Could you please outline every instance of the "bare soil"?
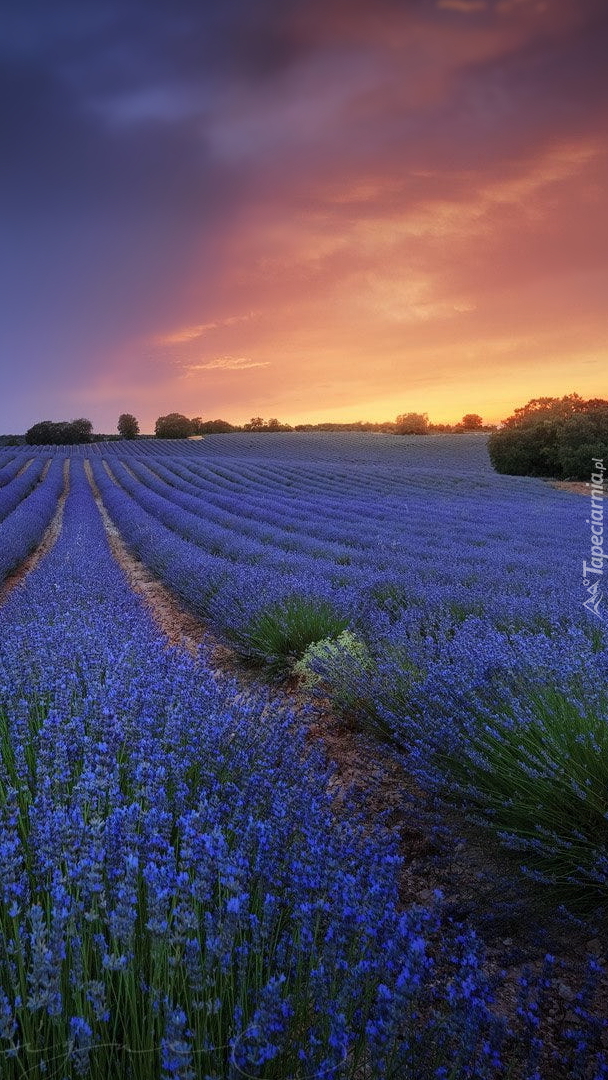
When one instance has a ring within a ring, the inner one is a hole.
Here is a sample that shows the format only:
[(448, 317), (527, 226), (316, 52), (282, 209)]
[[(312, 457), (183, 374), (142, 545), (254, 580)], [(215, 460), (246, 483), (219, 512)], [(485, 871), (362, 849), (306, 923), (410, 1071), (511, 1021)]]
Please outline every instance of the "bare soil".
[(30, 467), (34, 459), (30, 458), (25, 461), (19, 469), (16, 476), (20, 476), (26, 471), (28, 467)]
[[(146, 567), (141, 561), (129, 551), (107, 511), (94, 478), (89, 460), (85, 459), (84, 468), (103, 522), (112, 553), (124, 572), (133, 591), (142, 598), (154, 621), (171, 646), (181, 646), (193, 655), (197, 655), (202, 647), (209, 652), (214, 660), (218, 662), (227, 659), (221, 646), (213, 640), (202, 622), (186, 611), (173, 595)], [(107, 469), (109, 477), (116, 482), (111, 471)]]

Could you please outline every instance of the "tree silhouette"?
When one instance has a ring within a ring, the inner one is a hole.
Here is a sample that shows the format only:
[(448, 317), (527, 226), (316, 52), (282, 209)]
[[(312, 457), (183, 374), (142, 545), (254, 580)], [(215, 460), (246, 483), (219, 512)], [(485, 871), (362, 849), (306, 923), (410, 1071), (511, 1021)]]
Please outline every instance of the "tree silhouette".
[(90, 420), (82, 417), (70, 422), (64, 421), (51, 421), (47, 420), (36, 423), (27, 431), (25, 437), (26, 443), (38, 445), (59, 444), (74, 444), (91, 442), (93, 425)]
[(184, 414), (172, 413), (158, 418), (155, 425), (155, 435), (159, 438), (187, 438), (192, 432), (192, 423)]
[(483, 426), (483, 418), (478, 414), (470, 413), (464, 415), (461, 422), (462, 429), (467, 431), (480, 430)]
[(137, 419), (132, 414), (124, 413), (118, 418), (117, 429), (122, 438), (128, 439), (132, 439), (136, 438), (140, 431)]
[(425, 434), (428, 429), (428, 414), (423, 414), (412, 412), (398, 415), (396, 419), (396, 430), (398, 434)]
[(87, 443), (91, 441), (93, 426), (91, 421), (86, 418), (79, 418), (72, 421), (69, 426), (72, 430), (72, 441), (76, 443)]

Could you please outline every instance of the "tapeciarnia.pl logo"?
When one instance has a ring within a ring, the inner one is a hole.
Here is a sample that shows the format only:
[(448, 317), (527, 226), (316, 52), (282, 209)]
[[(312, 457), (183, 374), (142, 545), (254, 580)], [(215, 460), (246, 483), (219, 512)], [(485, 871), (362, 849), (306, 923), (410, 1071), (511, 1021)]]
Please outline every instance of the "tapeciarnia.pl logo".
[(608, 559), (608, 554), (603, 551), (603, 507), (605, 466), (602, 458), (592, 459), (593, 467), (590, 486), (591, 509), (590, 518), (585, 521), (590, 525), (591, 535), (591, 559), (589, 563), (583, 559), (583, 583), (588, 594), (583, 606), (598, 617), (603, 619), (603, 614), (600, 610), (602, 595), (600, 583), (604, 573), (604, 560)]

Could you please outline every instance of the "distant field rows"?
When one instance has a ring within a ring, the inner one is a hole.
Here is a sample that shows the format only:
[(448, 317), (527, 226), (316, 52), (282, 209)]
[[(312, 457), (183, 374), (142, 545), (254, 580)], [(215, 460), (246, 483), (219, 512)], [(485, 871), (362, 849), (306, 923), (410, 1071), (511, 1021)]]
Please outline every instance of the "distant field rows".
[[(117, 524), (124, 529), (134, 514), (162, 539), (188, 542), (205, 557), (205, 570), (232, 575), (246, 571), (268, 591), (269, 577), (303, 575), (339, 597), (354, 589), (359, 596), (387, 577), (402, 584), (413, 600), (427, 602), (452, 596), (488, 612), (534, 597), (535, 604), (570, 611), (578, 582), (573, 571), (582, 508), (576, 499), (556, 493), (541, 482), (499, 477), (492, 473), (480, 438), (400, 440), (396, 437), (318, 437), (290, 436), (217, 436), (198, 441), (93, 444), (89, 447), (53, 448), (52, 458), (90, 454), (100, 486), (108, 491), (104, 460), (123, 493)], [(0, 454), (0, 518), (10, 514), (37, 483), (48, 448), (12, 448)], [(21, 477), (14, 476), (26, 455), (35, 460)], [(334, 451), (332, 468), (321, 459)], [(547, 537), (555, 539), (548, 558)], [(375, 456), (366, 461), (361, 446)], [(192, 582), (192, 598), (195, 602), (196, 582)]]

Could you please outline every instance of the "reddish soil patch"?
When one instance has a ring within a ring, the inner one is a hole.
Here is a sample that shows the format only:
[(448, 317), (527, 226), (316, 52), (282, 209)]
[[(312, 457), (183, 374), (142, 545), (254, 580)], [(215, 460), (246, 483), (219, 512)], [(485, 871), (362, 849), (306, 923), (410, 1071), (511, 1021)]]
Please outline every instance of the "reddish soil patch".
[[(64, 508), (69, 490), (69, 459), (65, 459), (63, 470), (64, 484), (53, 519), (47, 528), (37, 548), (26, 557), (4, 580), (0, 586), (0, 605), (4, 602), (8, 596), (38, 564), (41, 560), (53, 547), (61, 532)], [(41, 474), (40, 483), (44, 480), (50, 467), (50, 459), (45, 465)], [(29, 460), (19, 472), (23, 472), (33, 459)]]
[(579, 495), (584, 495), (590, 498), (591, 492), (591, 486), (589, 482), (577, 481), (571, 481), (549, 480), (547, 483), (557, 489)]

